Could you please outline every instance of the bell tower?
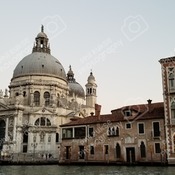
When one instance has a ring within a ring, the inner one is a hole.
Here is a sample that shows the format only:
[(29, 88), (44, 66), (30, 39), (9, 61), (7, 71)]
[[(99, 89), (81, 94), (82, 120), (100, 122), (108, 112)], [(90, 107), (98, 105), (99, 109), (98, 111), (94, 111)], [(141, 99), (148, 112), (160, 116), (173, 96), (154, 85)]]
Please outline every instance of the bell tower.
[(96, 95), (97, 85), (95, 79), (95, 77), (93, 75), (92, 71), (91, 71), (87, 81), (87, 84), (85, 85), (86, 87), (86, 106), (89, 107), (95, 108), (96, 101), (97, 97)]

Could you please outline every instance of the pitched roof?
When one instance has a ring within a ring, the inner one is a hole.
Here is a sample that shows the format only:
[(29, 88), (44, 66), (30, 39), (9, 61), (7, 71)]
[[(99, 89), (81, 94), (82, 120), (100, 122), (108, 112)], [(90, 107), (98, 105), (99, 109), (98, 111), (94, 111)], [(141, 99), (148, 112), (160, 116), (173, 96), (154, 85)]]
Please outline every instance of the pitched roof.
[[(71, 122), (61, 125), (61, 127), (67, 126), (84, 125), (99, 123), (115, 122), (129, 121), (137, 120), (156, 119), (163, 119), (164, 117), (164, 106), (163, 102), (158, 102), (160, 103), (142, 104), (136, 105), (124, 106), (124, 107), (112, 110), (112, 114), (108, 114), (97, 116), (91, 116), (84, 118), (79, 119), (71, 121)], [(134, 111), (134, 115), (132, 116), (125, 116), (124, 113), (125, 110), (129, 110)]]

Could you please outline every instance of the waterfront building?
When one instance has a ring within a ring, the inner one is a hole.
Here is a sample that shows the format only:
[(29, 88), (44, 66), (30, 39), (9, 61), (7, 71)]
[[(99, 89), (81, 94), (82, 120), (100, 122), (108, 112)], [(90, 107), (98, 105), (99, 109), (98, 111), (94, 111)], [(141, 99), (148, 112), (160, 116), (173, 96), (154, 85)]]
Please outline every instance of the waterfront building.
[(166, 163), (166, 156), (164, 118), (164, 105), (162, 102), (158, 103), (153, 103), (149, 99), (147, 104), (141, 104), (122, 107), (111, 111), (111, 114), (105, 115), (100, 115), (100, 105), (96, 105), (96, 111), (95, 115), (92, 114), (91, 116), (81, 119), (75, 119), (70, 122), (66, 124), (61, 125), (61, 136), (60, 159), (60, 163), (120, 163)]
[(5, 158), (11, 156), (13, 160), (23, 160), (23, 161), (42, 158), (40, 159), (58, 158), (58, 149), (60, 141), (60, 125), (69, 122), (72, 117), (87, 117), (91, 112), (95, 112), (95, 105), (97, 98), (96, 94), (97, 86), (92, 71), (90, 74), (86, 86), (86, 92), (83, 88), (75, 79), (71, 66), (69, 68), (67, 75), (64, 68), (58, 59), (52, 56), (49, 41), (49, 39), (44, 31), (44, 27), (42, 25), (41, 32), (37, 35), (32, 51), (32, 53), (24, 57), (18, 64), (14, 70), (12, 78), (9, 86), (9, 90), (6, 89), (4, 94), (0, 89), (0, 146), (1, 158)]
[(169, 58), (164, 58), (159, 61), (161, 65), (162, 77), (163, 96), (164, 101), (165, 119), (165, 127), (166, 139), (167, 155), (168, 163), (171, 164), (175, 164), (175, 57), (167, 57)]

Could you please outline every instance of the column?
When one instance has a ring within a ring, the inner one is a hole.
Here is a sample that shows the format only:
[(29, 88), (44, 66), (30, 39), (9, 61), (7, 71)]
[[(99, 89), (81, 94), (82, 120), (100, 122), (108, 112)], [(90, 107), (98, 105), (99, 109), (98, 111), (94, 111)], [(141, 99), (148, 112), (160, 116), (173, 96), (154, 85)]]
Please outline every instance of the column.
[(8, 128), (9, 122), (9, 118), (7, 116), (6, 120), (6, 124), (5, 133), (5, 141), (8, 141)]
[(13, 141), (17, 140), (16, 139), (16, 116), (14, 116), (13, 131)]

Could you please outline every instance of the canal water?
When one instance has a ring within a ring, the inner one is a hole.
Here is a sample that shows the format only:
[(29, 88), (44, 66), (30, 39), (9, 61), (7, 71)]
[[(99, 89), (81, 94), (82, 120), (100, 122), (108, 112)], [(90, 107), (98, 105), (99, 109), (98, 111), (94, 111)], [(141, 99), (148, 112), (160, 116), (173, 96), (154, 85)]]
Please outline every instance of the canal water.
[(156, 167), (148, 166), (61, 166), (54, 165), (50, 166), (0, 166), (0, 175), (175, 175), (175, 167), (169, 166), (171, 167), (162, 167), (154, 166)]

